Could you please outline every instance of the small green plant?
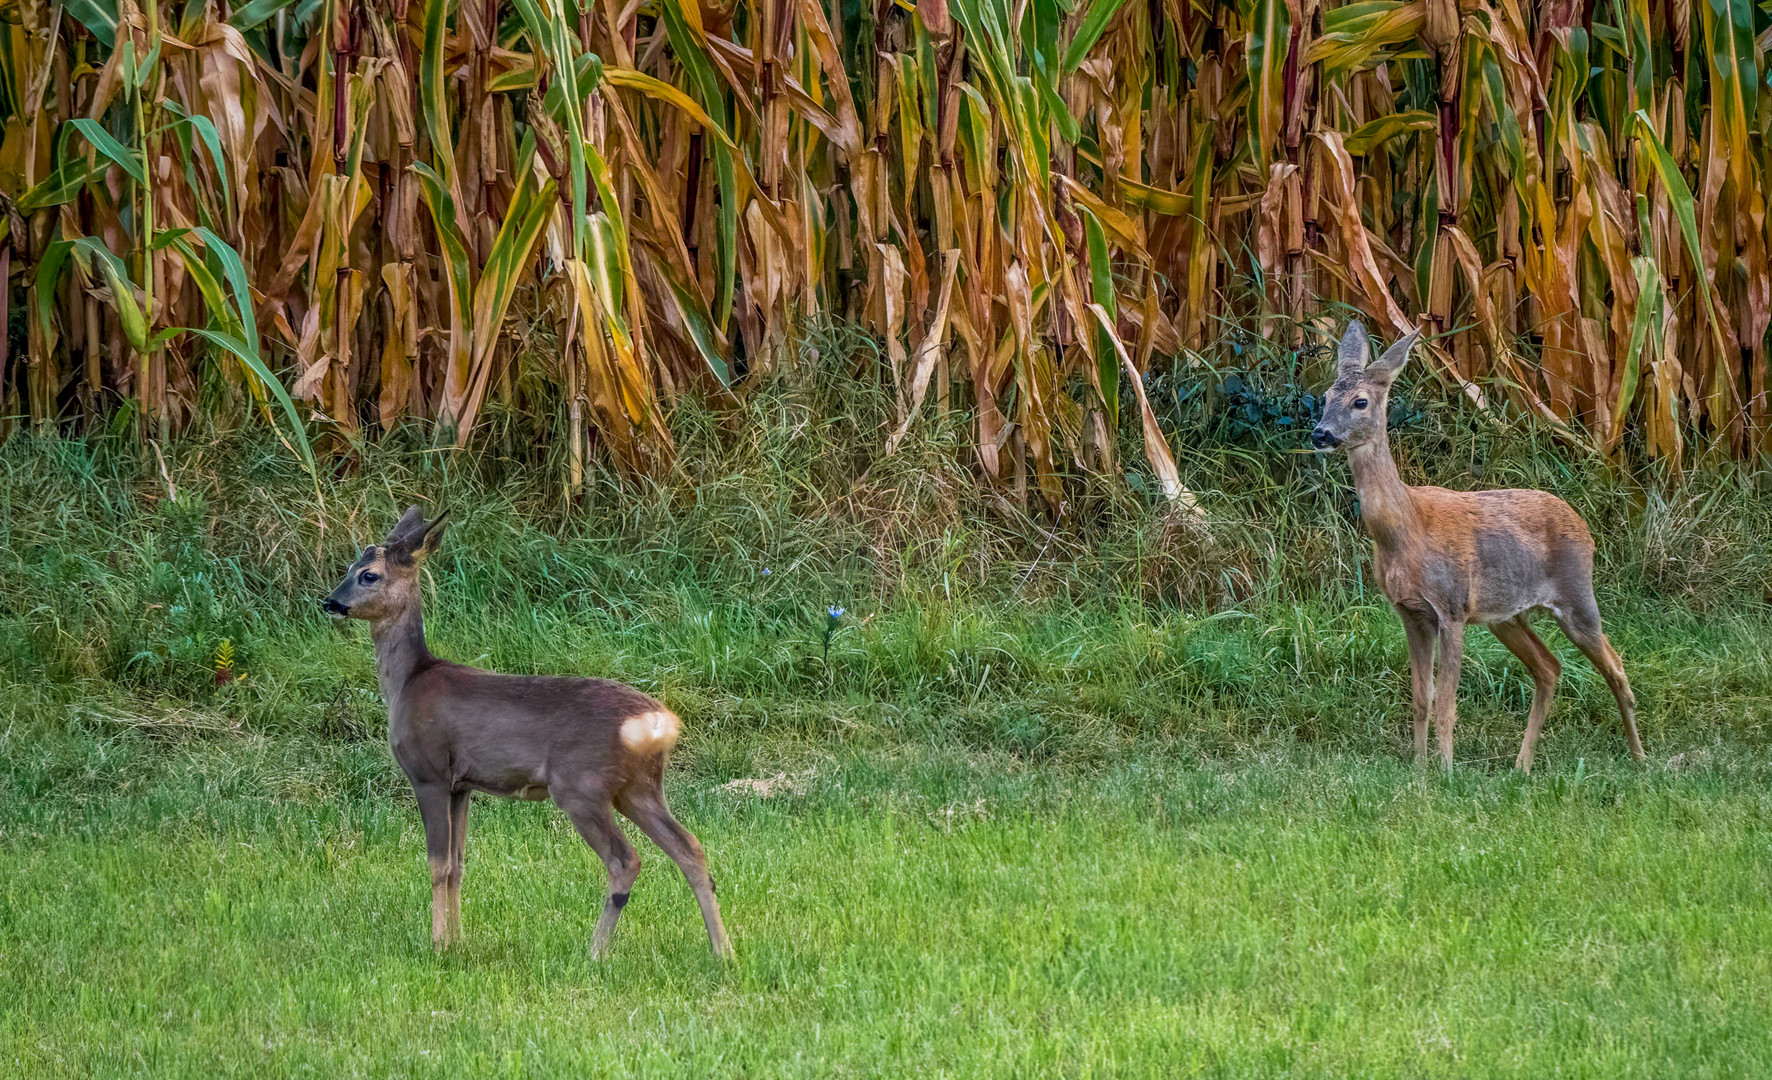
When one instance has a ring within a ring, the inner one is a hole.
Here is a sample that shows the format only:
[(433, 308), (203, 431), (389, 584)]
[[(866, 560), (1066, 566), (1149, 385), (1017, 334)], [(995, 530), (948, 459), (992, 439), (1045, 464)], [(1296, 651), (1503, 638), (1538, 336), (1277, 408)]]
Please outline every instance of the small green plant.
[(828, 659), (831, 640), (838, 629), (842, 618), (846, 610), (840, 606), (832, 605), (827, 608), (827, 619), (822, 638), (824, 664), (828, 672)]
[(235, 677), (234, 668), (234, 651), (231, 641), (224, 637), (217, 647), (214, 659), (214, 684), (218, 687), (223, 686), (233, 681)]

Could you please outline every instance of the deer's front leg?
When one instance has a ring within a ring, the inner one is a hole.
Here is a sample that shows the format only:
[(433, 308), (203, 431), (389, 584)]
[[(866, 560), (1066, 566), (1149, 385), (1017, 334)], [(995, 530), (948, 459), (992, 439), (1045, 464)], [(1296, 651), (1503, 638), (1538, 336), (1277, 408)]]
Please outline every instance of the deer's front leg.
[(1437, 654), (1437, 671), (1434, 678), (1433, 705), (1440, 750), (1446, 768), (1450, 769), (1453, 763), (1454, 728), (1456, 719), (1457, 696), (1464, 645), (1464, 626), (1462, 622), (1447, 620), (1440, 627)]
[(451, 875), (453, 868), (451, 833), (451, 795), (448, 789), (438, 785), (415, 785), (414, 789), (423, 823), (432, 888), (432, 920), (433, 946), (440, 949), (454, 941), (457, 929), (450, 917)]
[(1411, 672), (1411, 686), (1415, 759), (1418, 764), (1425, 764), (1428, 753), (1428, 722), (1435, 701), (1434, 658), (1438, 630), (1433, 618), (1399, 606), (1398, 612), (1404, 627), (1408, 644)]

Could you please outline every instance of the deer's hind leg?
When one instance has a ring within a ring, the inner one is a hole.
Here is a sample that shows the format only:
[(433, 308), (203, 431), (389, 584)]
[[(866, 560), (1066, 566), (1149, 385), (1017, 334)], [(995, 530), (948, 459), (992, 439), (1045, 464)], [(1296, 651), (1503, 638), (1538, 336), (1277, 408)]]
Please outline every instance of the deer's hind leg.
[(1526, 773), (1530, 772), (1535, 744), (1539, 736), (1541, 727), (1550, 712), (1561, 669), (1560, 663), (1530, 627), (1525, 615), (1488, 627), (1502, 644), (1526, 665), (1534, 681), (1534, 694), (1521, 747), (1516, 760), (1516, 767)]
[(555, 789), (554, 799), (568, 815), (580, 834), (607, 866), (608, 888), (605, 904), (593, 934), (590, 953), (593, 958), (600, 958), (605, 952), (640, 867), (640, 857), (629, 843), (614, 819), (610, 797), (604, 791), (575, 791)]
[(701, 910), (713, 951), (723, 959), (731, 959), (734, 953), (725, 931), (718, 906), (713, 879), (707, 868), (704, 852), (696, 837), (680, 824), (669, 811), (662, 793), (662, 778), (647, 777), (635, 779), (616, 801), (622, 813), (636, 823), (654, 843), (677, 863), (689, 884)]
[(1633, 758), (1640, 763), (1645, 757), (1635, 722), (1635, 698), (1619, 655), (1602, 632), (1598, 607), (1589, 588), (1585, 595), (1577, 599), (1570, 610), (1555, 612), (1559, 623), (1568, 637), (1604, 677), (1618, 705), (1626, 738)]

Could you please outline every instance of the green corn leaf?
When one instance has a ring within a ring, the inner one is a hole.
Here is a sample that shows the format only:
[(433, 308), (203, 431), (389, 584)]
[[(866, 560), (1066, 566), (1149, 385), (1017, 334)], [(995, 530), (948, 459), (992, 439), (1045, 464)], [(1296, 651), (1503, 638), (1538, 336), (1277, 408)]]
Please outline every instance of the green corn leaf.
[(65, 11), (83, 25), (107, 49), (115, 48), (115, 31), (118, 15), (116, 0), (67, 0), (63, 5)]
[(48, 245), (38, 263), (35, 279), (35, 295), (38, 319), (46, 338), (54, 335), (54, 313), (56, 302), (56, 287), (73, 245), (71, 241), (57, 240)]
[(679, 280), (661, 261), (660, 272), (669, 285), (690, 336), (711, 371), (724, 387), (729, 388), (734, 384), (732, 374), (718, 344), (719, 337), (707, 317), (705, 305), (698, 289)]
[(1092, 0), (1087, 14), (1064, 54), (1060, 67), (1061, 75), (1068, 75), (1075, 71), (1088, 56), (1112, 19), (1127, 0)]
[(480, 345), (476, 352), (485, 352), (496, 337), (521, 277), (553, 207), (556, 191), (552, 179), (537, 187), (533, 164), (535, 153), (535, 134), (531, 131), (525, 135), (518, 159), (518, 183), (475, 290), (473, 306), (475, 333)]
[(468, 279), (470, 263), (464, 239), (458, 228), (454, 204), (441, 175), (420, 161), (409, 168), (420, 178), (420, 193), (432, 215), (434, 228), (444, 249), (446, 270), (465, 284)]
[(551, 60), (557, 51), (557, 46), (551, 21), (544, 16), (534, 0), (514, 0), (514, 5), (518, 11), (534, 52)]
[(1365, 0), (1361, 2), (1325, 9), (1323, 16), (1324, 34), (1360, 34), (1368, 31), (1377, 20), (1405, 6), (1408, 0)]
[(1525, 169), (1525, 151), (1523, 135), (1516, 115), (1509, 103), (1499, 65), (1493, 55), (1485, 55), (1481, 67), (1481, 73), (1492, 113), (1501, 135), (1501, 142), (1515, 176), (1522, 175)]
[(1031, 79), (1046, 116), (1057, 128), (1060, 136), (1065, 142), (1075, 144), (1081, 137), (1080, 125), (1053, 85), (1043, 60), (1036, 54), (1033, 59)]
[(146, 87), (156, 68), (162, 51), (162, 43), (157, 39), (134, 71), (135, 81), (134, 86), (139, 89)]
[(191, 234), (192, 229), (182, 227), (158, 231), (149, 245), (150, 251), (160, 251), (172, 246), (179, 240)]
[(147, 351), (149, 338), (147, 319), (135, 297), (134, 287), (121, 260), (95, 237), (82, 237), (71, 240), (71, 252), (84, 266), (89, 259), (96, 261), (112, 295), (112, 305), (117, 314), (126, 340), (133, 351), (139, 354)]
[(1344, 145), (1349, 153), (1355, 155), (1366, 155), (1389, 140), (1413, 131), (1431, 131), (1437, 128), (1437, 116), (1424, 110), (1392, 113), (1363, 125), (1345, 138)]
[[(471, 265), (466, 246), (457, 224), (455, 206), (442, 177), (422, 162), (416, 162), (408, 168), (420, 179), (420, 194), (428, 209), (444, 256), (443, 261), (449, 290), (450, 314), (447, 362), (453, 370), (468, 371), (472, 357), (472, 340), (468, 322), (473, 306)], [(439, 428), (438, 436), (451, 439), (458, 437), (459, 431), (450, 429), (451, 425), (460, 423), (461, 417), (455, 415)]]
[(724, 121), (724, 102), (718, 78), (711, 61), (694, 31), (684, 18), (679, 0), (667, 0), (661, 7), (673, 54), (682, 64), (691, 84), (698, 92), (704, 105), (721, 113)]
[[(228, 180), (227, 160), (223, 151), (218, 130), (210, 119), (201, 113), (191, 114), (175, 101), (167, 100), (162, 105), (169, 113), (179, 118), (178, 126), (186, 130), (187, 141), (190, 132), (194, 132), (208, 151), (217, 175), (223, 203), (224, 214), (229, 220), (233, 217), (232, 202), (232, 188)], [(200, 185), (193, 179), (190, 186), (195, 193), (206, 189)]]
[(104, 130), (96, 121), (84, 117), (68, 121), (97, 151), (115, 163), (139, 184), (146, 184), (146, 174), (139, 158)]
[(1755, 45), (1755, 16), (1752, 0), (1703, 0), (1704, 29), (1713, 82), (1712, 93), (1734, 153), (1750, 153), (1746, 139), (1756, 116), (1759, 85), (1758, 50)]
[(1698, 277), (1697, 288), (1710, 326), (1719, 340), (1722, 336), (1712, 298), (1697, 229), (1695, 199), (1671, 155), (1658, 137), (1646, 112), (1639, 110), (1635, 115), (1638, 128), (1651, 153), (1646, 154), (1668, 192), (1686, 246), (1686, 252)]
[[(574, 60), (576, 93), (573, 101), (581, 106), (604, 78), (604, 70), (600, 58), (591, 53), (583, 53)], [(567, 84), (564, 80), (553, 79), (544, 98), (544, 106), (559, 120), (565, 120), (567, 98), (565, 92)]]
[(22, 194), (17, 201), (17, 209), (22, 213), (28, 214), (38, 210), (65, 204), (76, 198), (87, 183), (97, 175), (102, 176), (103, 168), (93, 169), (85, 158), (76, 156), (62, 161), (45, 179)]
[(1594, 39), (1604, 45), (1619, 57), (1629, 59), (1630, 51), (1625, 32), (1618, 28), (1596, 23), (1593, 28), (1593, 35)]
[(210, 256), (219, 262), (234, 299), (238, 321), (244, 333), (247, 346), (256, 354), (260, 346), (248, 274), (241, 256), (217, 234), (204, 226), (194, 230), (201, 237)]
[(625, 222), (619, 210), (620, 204), (616, 196), (613, 174), (595, 144), (588, 141), (584, 143), (587, 172), (595, 187), (605, 216), (610, 237), (617, 251), (621, 253), (620, 264), (625, 268), (627, 264), (627, 234)]
[(310, 474), (317, 475), (315, 457), (298, 409), (281, 382), (265, 365), (257, 352), (235, 337), (217, 330), (198, 328), (186, 328), (192, 333), (224, 349), (236, 358), (275, 398), (289, 420), (296, 445)]
[(969, 83), (962, 82), (961, 116), (958, 131), (969, 186), (974, 190), (986, 190), (995, 187), (997, 154), (992, 111), (983, 94)]
[(445, 191), (453, 191), (455, 167), (453, 142), (450, 129), (450, 106), (445, 69), (447, 22), (452, 0), (428, 0), (425, 12), (423, 48), (420, 63), (420, 86), (423, 118), (432, 146), (432, 152)]
[(229, 24), (244, 32), (259, 27), (295, 1), (293, 0), (252, 0), (234, 10), (227, 20)]
[(1415, 257), (1414, 268), (1418, 297), (1426, 297), (1432, 295), (1431, 287), (1439, 229), (1439, 186), (1435, 177), (1443, 165), (1437, 152), (1433, 156), (1433, 171), (1425, 181), (1422, 195), (1417, 233), (1422, 239)]
[(1638, 299), (1622, 376), (1614, 401), (1612, 423), (1614, 433), (1618, 430), (1636, 394), (1640, 380), (1641, 354), (1649, 329), (1653, 325), (1659, 340), (1664, 317), (1662, 283), (1658, 267), (1652, 258), (1639, 256), (1631, 260), (1638, 287)]
[(226, 330), (232, 329), (234, 320), (219, 281), (204, 260), (186, 240), (179, 238), (170, 243), (180, 256), (185, 266), (188, 277), (196, 284), (208, 310), (212, 324)]
[(1277, 142), (1284, 119), (1284, 69), (1291, 37), (1290, 16), (1285, 0), (1255, 0), (1254, 14), (1250, 25), (1246, 49), (1249, 84), (1248, 114), (1253, 156), (1264, 181), (1268, 173), (1271, 153)]
[(1654, 55), (1650, 25), (1650, 0), (1623, 0), (1627, 14), (1631, 83), (1631, 96), (1630, 107), (1633, 112), (1653, 105), (1653, 83)]
[(1022, 7), (1021, 44), (1035, 65), (1049, 71), (1056, 70), (1061, 62), (1058, 46), (1058, 33), (1062, 17), (1057, 0), (1028, 0)]
[[(1111, 319), (1117, 316), (1117, 305), (1105, 232), (1094, 214), (1086, 207), (1080, 207), (1089, 253), (1092, 294), (1095, 302), (1105, 310)], [(1120, 365), (1113, 341), (1103, 328), (1095, 327), (1095, 333), (1098, 340), (1096, 353), (1103, 403), (1110, 421), (1110, 430), (1117, 430), (1119, 421), (1119, 386)]]
[(611, 334), (619, 353), (629, 355), (632, 351), (632, 343), (623, 314), (625, 307), (625, 278), (622, 265), (622, 254), (616, 226), (609, 213), (599, 212), (588, 215), (587, 237), (589, 260), (586, 264), (591, 282), (601, 301)]
[(716, 299), (713, 315), (720, 330), (724, 333), (729, 323), (735, 293), (738, 235), (738, 187), (736, 163), (731, 152), (722, 145), (716, 145), (714, 151), (716, 178), (721, 194), (721, 202), (716, 220), (718, 254)]
[(716, 296), (712, 314), (716, 325), (723, 334), (728, 326), (736, 289), (737, 245), (739, 198), (737, 166), (729, 147), (732, 141), (724, 130), (729, 115), (716, 73), (695, 34), (684, 18), (677, 1), (662, 4), (668, 36), (674, 52), (682, 63), (709, 117), (708, 127), (717, 135), (712, 151), (720, 197), (716, 220)]
[(895, 80), (898, 102), (897, 109), (900, 139), (901, 166), (906, 172), (906, 188), (914, 188), (913, 172), (920, 160), (923, 131), (917, 97), (921, 82), (915, 56), (908, 54), (899, 54)]
[(494, 93), (510, 93), (526, 91), (535, 85), (537, 78), (537, 68), (532, 65), (516, 67), (500, 73), (489, 79), (487, 83), (488, 91)]

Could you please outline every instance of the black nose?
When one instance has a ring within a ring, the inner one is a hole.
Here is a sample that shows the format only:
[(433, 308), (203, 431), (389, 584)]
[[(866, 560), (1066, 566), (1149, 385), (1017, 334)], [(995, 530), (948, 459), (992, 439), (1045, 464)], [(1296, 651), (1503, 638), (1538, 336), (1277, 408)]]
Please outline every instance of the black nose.
[(340, 603), (331, 596), (322, 601), (323, 610), (328, 614), (340, 616), (348, 616), (349, 611), (348, 607)]
[(1310, 439), (1312, 446), (1318, 449), (1332, 449), (1340, 444), (1340, 440), (1320, 426), (1311, 431)]

